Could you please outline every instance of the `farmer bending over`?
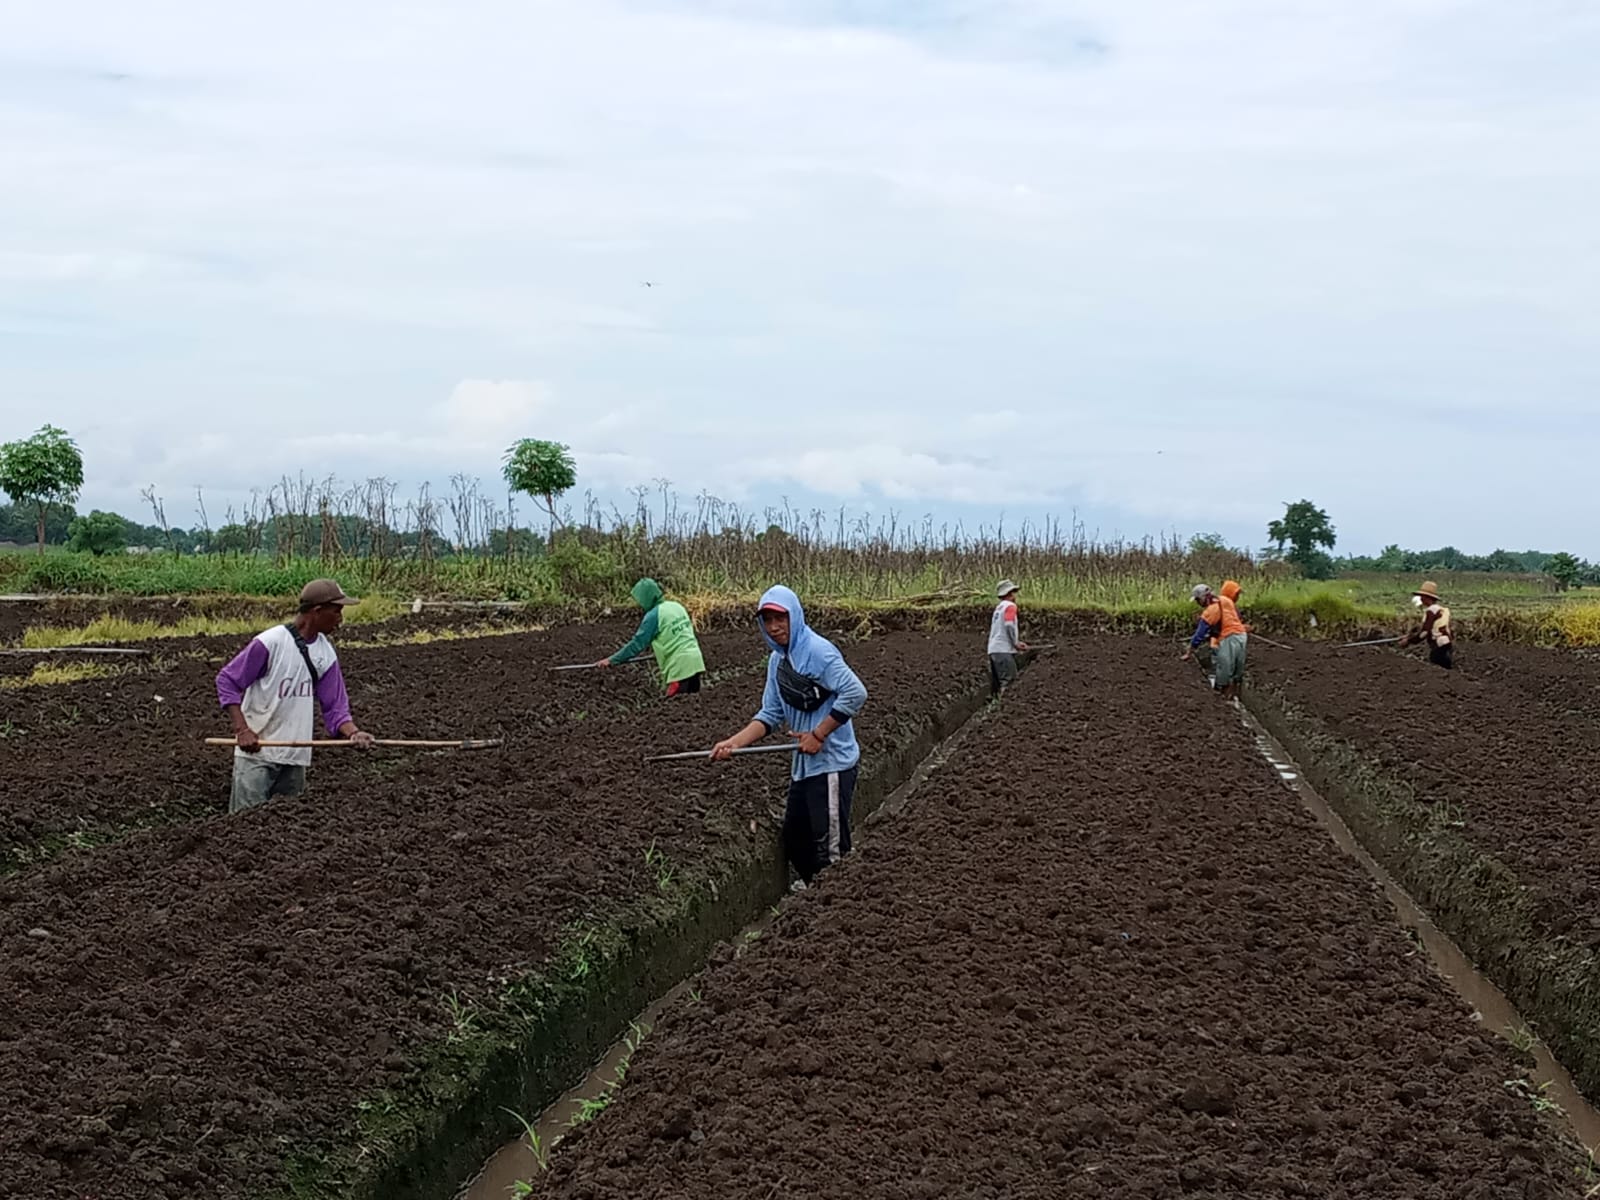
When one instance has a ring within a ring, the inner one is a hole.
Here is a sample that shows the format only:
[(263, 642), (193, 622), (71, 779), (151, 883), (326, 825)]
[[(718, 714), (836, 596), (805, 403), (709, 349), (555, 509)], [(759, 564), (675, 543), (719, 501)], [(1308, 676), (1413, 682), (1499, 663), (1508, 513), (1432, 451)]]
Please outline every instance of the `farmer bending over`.
[(1429, 662), (1446, 670), (1453, 669), (1454, 644), (1450, 610), (1439, 601), (1437, 583), (1428, 581), (1413, 596), (1413, 602), (1424, 608), (1424, 618), (1420, 629), (1410, 632), (1401, 639), (1399, 645), (1403, 648), (1424, 640), (1429, 644)]
[(645, 613), (633, 638), (617, 652), (594, 665), (600, 668), (607, 668), (638, 656), (648, 649), (654, 653), (668, 697), (700, 691), (705, 666), (691, 617), (680, 603), (666, 599), (658, 582), (648, 577), (638, 581), (631, 590), (632, 597)]
[(786, 724), (796, 744), (783, 826), (784, 852), (804, 883), (851, 851), (850, 806), (858, 771), (859, 749), (852, 721), (867, 700), (867, 690), (832, 643), (807, 627), (801, 603), (791, 589), (777, 585), (762, 595), (757, 618), (771, 652), (760, 711), (744, 729), (713, 747), (711, 758), (726, 761), (735, 749), (749, 746)]
[(1001, 580), (997, 588), (999, 602), (992, 614), (987, 647), (992, 698), (999, 696), (1018, 676), (1019, 670), (1016, 655), (1028, 648), (1019, 638), (1017, 595), (1020, 589), (1012, 580)]
[(357, 603), (334, 580), (324, 579), (308, 583), (301, 592), (299, 612), (293, 622), (276, 626), (256, 636), (217, 676), (217, 698), (230, 718), (237, 744), (229, 809), (232, 814), (261, 804), (274, 797), (294, 797), (303, 793), (311, 748), (260, 746), (261, 741), (309, 741), (314, 733), (313, 694), (321, 705), (329, 735), (347, 737), (356, 748), (370, 748), (373, 736), (358, 729), (351, 717), (345, 685), (334, 648), (325, 635), (340, 627), (345, 606)]
[(1203, 610), (1194, 635), (1182, 658), (1185, 662), (1193, 657), (1194, 650), (1209, 638), (1213, 647), (1213, 686), (1221, 690), (1225, 699), (1236, 699), (1242, 681), (1248, 649), (1248, 628), (1238, 616), (1237, 602), (1242, 590), (1237, 581), (1225, 581), (1219, 596), (1204, 585), (1196, 585), (1192, 594)]

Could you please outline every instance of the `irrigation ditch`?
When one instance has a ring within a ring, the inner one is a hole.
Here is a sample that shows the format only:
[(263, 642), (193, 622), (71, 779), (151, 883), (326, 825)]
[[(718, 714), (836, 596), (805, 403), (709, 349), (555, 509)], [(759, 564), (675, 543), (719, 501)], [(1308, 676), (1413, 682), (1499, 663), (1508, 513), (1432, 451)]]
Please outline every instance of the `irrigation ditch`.
[(1336, 733), (1321, 717), (1291, 702), (1275, 687), (1251, 686), (1243, 692), (1246, 709), (1303, 769), (1303, 773), (1374, 860), (1461, 950), (1465, 960), (1507, 997), (1530, 1029), (1534, 1029), (1586, 1098), (1600, 1097), (1600, 959), (1591, 947), (1551, 929), (1538, 900), (1510, 867), (1465, 835), (1459, 814), (1447, 804), (1423, 802), (1412, 785), (1388, 772), (1368, 754)]
[[(1352, 830), (1340, 813), (1354, 812), (1369, 836), (1378, 832), (1363, 809), (1353, 806), (1342, 769), (1355, 771), (1349, 758), (1330, 765), (1322, 748), (1303, 741), (1283, 722), (1281, 705), (1256, 691), (1238, 715), (1261, 755), (1334, 843), (1368, 872), (1393, 907), (1396, 920), (1410, 933), (1437, 973), (1469, 1004), (1480, 1021), (1528, 1059), (1531, 1100), (1556, 1107), (1583, 1148), (1600, 1148), (1600, 1112), (1591, 1105), (1579, 1083), (1506, 994), (1440, 926)], [(622, 1030), (582, 1078), (540, 1111), (539, 1119), (499, 1148), (455, 1194), (456, 1200), (502, 1200), (519, 1183), (536, 1175), (579, 1113), (596, 1106), (603, 1107), (640, 1040), (649, 1033), (656, 1015), (687, 987), (692, 968), (670, 988), (653, 998)], [(917, 787), (959, 747), (977, 710), (960, 703), (947, 712), (938, 727), (949, 731), (931, 747), (920, 741), (897, 758), (891, 770), (880, 776), (871, 804), (862, 810), (869, 828), (893, 818), (913, 801)], [(730, 954), (737, 956), (769, 921), (764, 907), (731, 939)], [(1257, 713), (1296, 740), (1313, 766), (1309, 771)], [(1320, 778), (1345, 802), (1336, 806), (1323, 797), (1312, 778)], [(884, 775), (903, 780), (890, 793), (883, 793)], [(923, 755), (904, 775), (907, 758)], [(1534, 1021), (1543, 1021), (1548, 1010), (1534, 1010)], [(1375, 843), (1380, 853), (1388, 843)]]
[[(1408, 890), (1400, 885), (1307, 777), (1305, 768), (1254, 714), (1263, 704), (1258, 698), (1240, 712), (1261, 753), (1339, 847), (1361, 864), (1382, 888), (1403, 927), (1411, 931), (1438, 971), (1479, 1015), (1484, 1024), (1533, 1059), (1532, 1081), (1565, 1115), (1574, 1133), (1585, 1148), (1600, 1148), (1600, 1116), (1574, 1078), (1545, 1041), (1532, 1035), (1530, 1023), (1500, 988), (1426, 912)], [(1326, 770), (1317, 773), (1328, 779)]]
[[(354, 1141), (291, 1157), (285, 1186), (269, 1195), (280, 1200), (447, 1200), (533, 1121), (524, 1115), (544, 1113), (584, 1078), (605, 1079), (596, 1069), (651, 1008), (719, 953), (732, 954), (739, 935), (788, 894), (787, 870), (774, 823), (769, 838), (714, 856), (609, 922), (572, 932), (545, 966), (509, 985), (505, 999), (506, 1018), (454, 1036), (438, 1049), (406, 1096), (377, 1095), (361, 1103), (361, 1129)], [(852, 804), (857, 827), (869, 823), (881, 807), (903, 803), (906, 790), (954, 737), (989, 704), (987, 685), (956, 694), (892, 749), (867, 759)]]

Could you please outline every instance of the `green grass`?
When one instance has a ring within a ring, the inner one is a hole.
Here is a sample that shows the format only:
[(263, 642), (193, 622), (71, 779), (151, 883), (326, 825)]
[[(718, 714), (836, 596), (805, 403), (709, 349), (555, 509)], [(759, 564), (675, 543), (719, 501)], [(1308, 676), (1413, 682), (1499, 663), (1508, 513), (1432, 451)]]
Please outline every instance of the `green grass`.
[[(1230, 575), (1244, 586), (1242, 610), (1264, 633), (1305, 634), (1356, 627), (1395, 628), (1411, 618), (1410, 592), (1422, 581), (1407, 574), (1360, 573), (1324, 582), (1301, 579), (1279, 564), (1253, 565), (1235, 555), (1135, 546), (1107, 548), (1085, 543), (985, 543), (973, 549), (888, 545), (738, 537), (652, 541), (610, 535), (590, 544), (563, 540), (552, 553), (512, 560), (450, 557), (429, 561), (391, 560), (197, 556), (0, 552), (0, 590), (115, 595), (256, 598), (261, 609), (191, 616), (169, 626), (109, 617), (72, 630), (32, 629), (23, 644), (34, 647), (255, 632), (264, 619), (279, 619), (304, 581), (330, 573), (364, 601), (346, 619), (356, 625), (385, 620), (406, 610), (412, 597), (519, 600), (529, 604), (528, 622), (598, 611), (633, 612), (627, 588), (642, 574), (653, 574), (699, 618), (751, 605), (771, 582), (787, 582), (811, 605), (872, 613), (907, 608), (968, 610), (993, 604), (995, 577), (1006, 574), (1021, 584), (1023, 613), (1105, 613), (1123, 628), (1167, 632), (1192, 624), (1196, 612), (1188, 593), (1196, 581), (1218, 586)], [(1600, 595), (1594, 590), (1559, 593), (1542, 577), (1469, 572), (1438, 574), (1445, 600), (1479, 637), (1565, 645), (1600, 644)], [(418, 642), (470, 633), (425, 632), (407, 636)]]
[(12, 690), (31, 687), (57, 685), (92, 679), (107, 678), (134, 669), (124, 665), (111, 665), (99, 663), (76, 663), (62, 664), (38, 663), (27, 676), (0, 676), (0, 689)]
[[(20, 644), (23, 648), (46, 649), (62, 647), (253, 633), (259, 632), (264, 622), (287, 618), (292, 612), (294, 604), (261, 597), (258, 615), (189, 615), (168, 623), (128, 618), (109, 614), (79, 626), (35, 625), (26, 630)], [(391, 619), (405, 609), (399, 600), (379, 595), (363, 598), (362, 603), (347, 609), (345, 619), (347, 625), (371, 624)]]

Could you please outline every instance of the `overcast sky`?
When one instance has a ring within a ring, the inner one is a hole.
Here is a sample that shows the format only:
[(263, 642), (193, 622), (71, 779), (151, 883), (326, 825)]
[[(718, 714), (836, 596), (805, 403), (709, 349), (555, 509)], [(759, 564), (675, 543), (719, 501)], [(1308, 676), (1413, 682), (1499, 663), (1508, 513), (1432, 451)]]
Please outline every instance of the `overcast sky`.
[(1591, 485), (1600, 442), (1600, 11), (1590, 0), (585, 0), (343, 1), (234, 5), (194, 0), (0, 0), (0, 438), (26, 435), (48, 418), (80, 439), (89, 477), (82, 505), (138, 512), (138, 488), (155, 482), (181, 522), (197, 484), (219, 509), (286, 471), (443, 482), (457, 470), (494, 478), (514, 436), (554, 436), (574, 446), (582, 483), (608, 495), (664, 477), (683, 492), (991, 521), (1056, 512), (1109, 536), (1214, 529), (1254, 546), (1283, 501), (1308, 496), (1328, 508), (1347, 551), (1385, 544), (1566, 548), (1600, 559)]

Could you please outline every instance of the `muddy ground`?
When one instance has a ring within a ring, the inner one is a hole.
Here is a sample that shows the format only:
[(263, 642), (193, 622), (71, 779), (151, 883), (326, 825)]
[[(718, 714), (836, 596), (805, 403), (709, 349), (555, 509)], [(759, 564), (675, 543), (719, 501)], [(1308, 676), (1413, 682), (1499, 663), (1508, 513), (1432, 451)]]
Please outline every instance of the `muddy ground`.
[[(780, 755), (721, 766), (646, 767), (644, 752), (704, 746), (747, 721), (760, 696), (759, 651), (751, 631), (742, 646), (707, 639), (732, 665), (703, 695), (667, 702), (633, 675), (549, 677), (532, 666), (578, 653), (571, 634), (497, 638), (352, 654), (347, 664), (356, 709), (376, 732), (506, 734), (503, 753), (405, 755), (323, 752), (313, 765), (311, 794), (235, 817), (192, 817), (63, 856), (0, 881), (0, 1193), (43, 1200), (258, 1196), (278, 1182), (285, 1153), (348, 1129), (358, 1100), (411, 1077), (419, 1056), (451, 1029), (451, 998), (469, 1006), (495, 993), (501, 979), (544, 961), (573, 921), (600, 921), (654, 886), (646, 850), (678, 869), (730, 846), (773, 837), (767, 809), (780, 798), (788, 760)], [(216, 727), (206, 670), (196, 666), (179, 710), (146, 726), (131, 716), (145, 693), (101, 707), (86, 693), (81, 705), (98, 738), (52, 730), (51, 754), (95, 797), (137, 785), (158, 796), (183, 761), (183, 785), (220, 801), (228, 762), (186, 748)], [(859, 725), (865, 753), (882, 752), (953, 696), (983, 682), (984, 662), (970, 635), (899, 633), (846, 648), (873, 695)], [(114, 811), (117, 801), (84, 800), (84, 809)]]
[(1108, 639), (1082, 645), (1023, 677), (1002, 717), (968, 740), (903, 814), (865, 839), (860, 853), (812, 891), (788, 901), (766, 937), (740, 959), (711, 968), (643, 1045), (609, 1109), (562, 1144), (538, 1193), (563, 1200), (1020, 1197), (1283, 1197), (1487, 1200), (1580, 1196), (1575, 1153), (1511, 1086), (1522, 1068), (1429, 967), (1363, 869), (1342, 854), (1258, 757), (1234, 715), (1179, 670), (1166, 642)]
[(1252, 679), (1320, 720), (1330, 732), (1354, 745), (1388, 774), (1410, 784), (1424, 803), (1454, 806), (1464, 836), (1507, 865), (1541, 902), (1553, 929), (1600, 948), (1600, 714), (1600, 658), (1560, 650), (1469, 644), (1461, 647), (1458, 671), (1446, 672), (1430, 666), (1418, 655), (1373, 648), (1341, 651), (1305, 644), (1290, 652), (1252, 647)]

